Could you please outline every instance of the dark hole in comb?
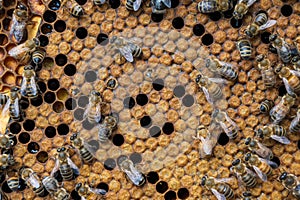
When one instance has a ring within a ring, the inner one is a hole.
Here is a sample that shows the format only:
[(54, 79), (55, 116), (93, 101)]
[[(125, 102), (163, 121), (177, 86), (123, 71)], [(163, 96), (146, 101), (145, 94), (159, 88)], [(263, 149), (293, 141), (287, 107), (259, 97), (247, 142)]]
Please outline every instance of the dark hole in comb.
[(286, 17), (290, 16), (293, 12), (293, 10), (292, 6), (288, 5), (285, 5), (281, 7), (281, 11), (282, 15)]
[(272, 34), (268, 32), (263, 32), (261, 35), (261, 41), (266, 44), (269, 44), (270, 43), (269, 38), (269, 36)]
[(103, 182), (102, 182), (98, 184), (97, 187), (98, 189), (102, 189), (106, 191), (107, 193), (109, 189), (109, 188), (108, 184), (107, 184)]
[(171, 8), (174, 8), (178, 6), (179, 4), (179, 0), (171, 0)]
[(48, 34), (52, 32), (53, 28), (51, 24), (45, 23), (41, 26), (41, 32), (44, 34)]
[(21, 130), (21, 126), (18, 122), (14, 122), (10, 124), (9, 129), (12, 134), (18, 134)]
[(82, 124), (83, 128), (87, 130), (91, 130), (94, 126), (94, 124), (91, 124), (87, 119), (85, 120), (84, 120)]
[(35, 122), (32, 120), (26, 119), (28, 120), (25, 120), (23, 124), (23, 128), (27, 131), (32, 131), (33, 130), (35, 126)]
[(54, 24), (54, 28), (57, 32), (61, 32), (65, 31), (66, 27), (66, 23), (65, 22), (61, 20), (57, 20)]
[(108, 170), (112, 170), (116, 167), (116, 163), (114, 159), (110, 158), (109, 158), (105, 160), (104, 163), (104, 168)]
[(43, 14), (43, 18), (46, 22), (51, 23), (55, 21), (57, 17), (56, 13), (50, 10), (49, 10), (45, 11), (45, 13)]
[(0, 19), (2, 19), (5, 15), (5, 10), (2, 8), (0, 11)]
[(41, 104), (42, 106), (43, 100), (43, 99), (41, 95), (38, 95), (38, 96), (30, 100), (31, 104), (36, 107), (40, 106)]
[(242, 26), (243, 22), (243, 21), (244, 20), (240, 19), (231, 18), (230, 23), (233, 28), (240, 28)]
[(169, 122), (166, 122), (163, 126), (163, 128), (162, 129), (165, 134), (169, 135), (173, 133), (174, 131), (174, 127), (173, 123)]
[(86, 0), (76, 0), (76, 1), (79, 5), (83, 5), (88, 1)]
[(75, 110), (74, 114), (74, 118), (79, 121), (83, 120), (84, 110), (80, 108), (79, 108)]
[(81, 200), (81, 196), (79, 195), (77, 191), (74, 190), (71, 192), (71, 196), (73, 200)]
[(61, 5), (60, 0), (52, 0), (48, 5), (48, 7), (52, 10), (57, 11), (60, 7)]
[(6, 19), (3, 19), (2, 23), (4, 30), (8, 31), (10, 26), (10, 21), (12, 20), (8, 18), (4, 18)]
[(85, 80), (88, 82), (93, 82), (97, 79), (97, 75), (96, 72), (91, 70), (92, 71), (87, 71), (85, 74)]
[(109, 0), (109, 5), (110, 3), (111, 8), (116, 9), (120, 6), (121, 3), (120, 0)]
[(137, 164), (141, 162), (142, 160), (142, 156), (138, 153), (134, 152), (136, 153), (132, 153), (129, 158), (130, 158), (131, 161), (135, 164)]
[(112, 139), (114, 145), (116, 146), (120, 146), (124, 143), (124, 139), (123, 135), (119, 134), (115, 134), (113, 137), (113, 141)]
[(140, 124), (142, 127), (147, 128), (151, 126), (152, 122), (151, 118), (149, 116), (145, 116), (140, 119)]
[(189, 196), (189, 190), (185, 188), (180, 188), (177, 193), (178, 198), (181, 199), (187, 199)]
[(153, 81), (152, 85), (154, 90), (158, 91), (162, 90), (164, 86), (164, 82), (163, 79), (157, 79)]
[(48, 84), (47, 84), (49, 89), (53, 91), (56, 91), (60, 86), (60, 84), (58, 80), (56, 79), (50, 79), (48, 80)]
[(223, 146), (225, 145), (229, 142), (229, 138), (226, 133), (222, 132), (219, 137), (218, 141), (218, 145), (219, 144)]
[(5, 7), (9, 7), (15, 5), (16, 1), (17, 0), (3, 0), (3, 6)]
[(57, 131), (59, 135), (67, 135), (69, 132), (69, 126), (66, 124), (60, 124), (59, 126), (58, 124)]
[(221, 19), (222, 15), (220, 12), (214, 12), (209, 14), (209, 18), (213, 21), (217, 21)]
[(64, 104), (62, 102), (58, 101), (57, 101), (53, 104), (52, 108), (53, 106), (53, 111), (55, 111), (57, 113), (61, 113), (64, 109)]
[(0, 184), (2, 184), (6, 178), (6, 174), (4, 173), (0, 173)]
[(126, 97), (123, 101), (123, 104), (125, 108), (129, 108), (130, 109), (134, 107), (135, 106), (135, 102), (134, 98), (130, 97)]
[(151, 137), (159, 137), (161, 135), (161, 131), (159, 127), (157, 126), (152, 126), (149, 131)]
[(87, 142), (89, 143), (88, 144), (92, 146), (93, 148), (98, 149), (99, 149), (99, 142), (96, 140), (91, 140)]
[(23, 110), (27, 109), (29, 106), (29, 100), (27, 98), (23, 97), (22, 97), (20, 101), (19, 100), (20, 105)]
[(83, 27), (79, 27), (76, 31), (76, 36), (80, 39), (84, 39), (87, 35), (88, 34), (87, 30)]
[(152, 184), (154, 184), (159, 180), (159, 176), (157, 172), (152, 171), (148, 173), (146, 177), (148, 182)]
[(52, 126), (48, 126), (45, 130), (45, 133), (46, 137), (51, 138), (55, 137), (56, 133), (56, 129)]
[(34, 154), (38, 153), (38, 152), (40, 148), (38, 143), (34, 142), (30, 142), (27, 146), (27, 149), (29, 153)]
[(97, 36), (97, 43), (103, 46), (107, 45), (109, 42), (108, 35), (101, 33)]
[(146, 94), (138, 94), (136, 97), (136, 101), (138, 105), (143, 106), (147, 104), (148, 102), (148, 98)]
[(168, 185), (165, 181), (161, 181), (157, 183), (156, 186), (156, 191), (162, 194), (166, 192), (168, 189)]
[(174, 95), (179, 98), (183, 96), (184, 96), (185, 92), (185, 88), (181, 85), (177, 86), (176, 86), (173, 91)]
[(274, 166), (271, 165), (272, 168), (275, 169), (279, 167), (280, 165), (280, 159), (277, 157), (275, 156), (270, 160), (277, 164), (277, 166), (278, 167)]
[(194, 97), (193, 96), (188, 94), (189, 95), (184, 96), (182, 100), (183, 105), (187, 107), (191, 107), (194, 103)]
[(7, 181), (5, 181), (2, 185), (2, 191), (6, 193), (11, 193), (12, 191), (8, 186)]
[(212, 35), (208, 33), (208, 34), (203, 35), (203, 37), (201, 39), (202, 43), (207, 46), (211, 45), (212, 44), (214, 40)]
[(38, 82), (37, 83), (37, 84), (41, 92), (44, 93), (47, 89), (47, 87), (45, 83), (41, 81), (40, 81)]
[(167, 200), (176, 200), (176, 193), (174, 191), (170, 190), (164, 195), (164, 199)]
[(286, 93), (287, 95), (287, 93), (286, 89), (284, 85), (281, 85), (278, 90), (279, 92), (279, 96), (284, 96)]
[(42, 163), (45, 163), (48, 159), (48, 153), (44, 151), (40, 151), (36, 156), (37, 160)]
[(66, 109), (70, 110), (74, 110), (77, 106), (76, 100), (72, 98), (70, 98), (66, 100), (65, 105)]
[(184, 25), (184, 21), (183, 18), (179, 17), (177, 17), (173, 19), (172, 22), (172, 26), (177, 29), (181, 29)]
[(44, 98), (45, 102), (49, 104), (53, 103), (54, 102), (56, 98), (55, 93), (49, 91), (45, 93)]
[(89, 102), (89, 98), (86, 96), (80, 96), (78, 100), (78, 104), (79, 106), (85, 108), (83, 107), (87, 107), (86, 106)]
[(63, 66), (67, 63), (67, 59), (66, 55), (62, 54), (58, 54), (55, 58), (55, 61), (58, 66)]
[(71, 64), (67, 64), (69, 65), (66, 65), (64, 69), (64, 73), (68, 76), (72, 76), (76, 73), (76, 69), (75, 65)]
[(193, 29), (193, 33), (197, 36), (200, 36), (204, 34), (205, 30), (204, 26), (201, 24), (198, 24), (194, 25)]
[(161, 22), (163, 20), (163, 16), (165, 15), (161, 14), (152, 13), (151, 16), (152, 21), (155, 22)]
[(44, 47), (48, 45), (49, 44), (49, 40), (47, 36), (43, 35), (41, 35), (39, 36), (40, 46)]
[(234, 6), (233, 9), (223, 12), (224, 19), (225, 18), (227, 18), (228, 19), (233, 17)]

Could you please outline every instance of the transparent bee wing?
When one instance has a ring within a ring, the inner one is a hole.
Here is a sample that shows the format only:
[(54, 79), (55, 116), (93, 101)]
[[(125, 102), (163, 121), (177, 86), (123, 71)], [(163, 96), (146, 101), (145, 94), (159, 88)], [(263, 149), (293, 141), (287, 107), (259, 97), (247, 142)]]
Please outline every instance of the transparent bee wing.
[(162, 0), (163, 4), (164, 3), (166, 7), (171, 8), (171, 0)]
[(209, 138), (205, 138), (201, 136), (200, 139), (202, 143), (202, 147), (203, 151), (205, 154), (206, 155), (210, 155), (212, 154), (212, 150), (214, 146), (212, 143), (212, 142)]
[(10, 98), (9, 98), (2, 110), (1, 115), (4, 116), (9, 115), (9, 107), (11, 103), (11, 102)]
[(136, 11), (140, 8), (142, 1), (143, 0), (137, 0), (133, 3), (133, 7), (134, 11)]
[(253, 167), (253, 168), (256, 173), (261, 180), (265, 182), (266, 180), (267, 182), (267, 175), (262, 172), (258, 167), (254, 166)]
[(248, 0), (247, 5), (249, 7), (253, 5), (256, 1), (257, 0)]
[(101, 195), (105, 195), (106, 193), (107, 192), (103, 189), (94, 188), (90, 188), (90, 191), (96, 194)]
[(130, 47), (130, 46), (127, 45), (121, 48), (119, 48), (120, 53), (124, 56), (127, 61), (132, 62), (133, 62), (134, 59), (133, 58), (132, 51)]
[(225, 113), (225, 117), (226, 121), (228, 121), (231, 125), (235, 127), (236, 130), (239, 130), (239, 128), (235, 122), (226, 114), (228, 113)]
[(21, 53), (29, 51), (29, 48), (25, 46), (24, 42), (23, 44), (19, 45), (15, 47), (10, 50), (9, 50), (8, 54), (13, 57), (16, 58), (21, 54)]
[(208, 78), (208, 80), (216, 83), (222, 84), (226, 84), (227, 82), (227, 80), (219, 78)]
[(59, 169), (59, 161), (60, 160), (56, 159), (54, 168), (53, 169), (51, 172), (50, 176), (53, 177), (56, 171), (57, 172)]
[(211, 190), (214, 195), (215, 195), (218, 200), (226, 200), (226, 198), (224, 194), (219, 193), (216, 189), (212, 188)]
[(87, 107), (84, 112), (83, 117), (85, 120), (88, 116), (89, 111), (90, 112), (92, 108), (92, 104), (90, 103), (88, 103)]
[(14, 102), (15, 113), (18, 117), (20, 114), (20, 108), (19, 103), (19, 99), (17, 98)]
[(261, 162), (264, 162), (271, 166), (273, 168), (278, 168), (278, 167), (277, 163), (274, 162), (266, 159), (260, 158), (259, 158)]
[(74, 173), (78, 175), (79, 173), (79, 169), (75, 164), (70, 158), (67, 158), (67, 161), (70, 166), (74, 171)]
[(41, 186), (40, 181), (36, 178), (37, 177), (33, 175), (35, 174), (31, 174), (27, 181), (31, 184), (33, 188), (39, 188)]
[(81, 195), (81, 200), (86, 200), (86, 198), (82, 196)]
[(95, 118), (96, 122), (98, 122), (98, 124), (101, 120), (101, 105), (97, 105), (96, 107), (96, 111)]
[(205, 87), (202, 87), (202, 91), (203, 91), (206, 97), (206, 100), (211, 104), (213, 104), (213, 100), (210, 95), (208, 91)]
[(266, 159), (268, 159), (273, 156), (272, 150), (265, 146), (261, 143), (258, 141), (256, 141), (259, 148), (259, 150), (258, 148), (255, 152), (260, 156)]
[(234, 180), (232, 179), (234, 178), (215, 178), (215, 182), (218, 183), (227, 183)]
[(253, 171), (248, 168), (246, 168), (246, 172), (254, 176), (256, 176), (256, 175)]
[(300, 72), (299, 71), (291, 70), (290, 71), (291, 73), (298, 77), (300, 77)]
[(32, 94), (35, 95), (39, 94), (38, 93), (37, 85), (35, 81), (35, 77), (31, 77), (30, 81), (30, 85), (32, 90)]
[(270, 137), (275, 140), (283, 144), (290, 144), (290, 140), (286, 137), (285, 136), (271, 135)]
[(259, 30), (264, 30), (275, 25), (277, 22), (276, 20), (268, 20), (265, 24), (259, 27)]
[(282, 78), (284, 84), (288, 94), (293, 95), (295, 94), (292, 88), (289, 84), (287, 79), (286, 78)]

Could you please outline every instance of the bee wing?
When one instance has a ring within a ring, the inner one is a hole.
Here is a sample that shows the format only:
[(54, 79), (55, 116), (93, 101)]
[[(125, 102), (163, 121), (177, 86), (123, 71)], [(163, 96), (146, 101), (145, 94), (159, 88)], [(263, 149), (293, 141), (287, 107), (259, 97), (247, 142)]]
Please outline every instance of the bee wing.
[(259, 27), (259, 30), (264, 30), (275, 25), (277, 22), (276, 20), (268, 20), (265, 24)]
[(171, 8), (171, 0), (162, 0), (163, 4), (164, 3), (166, 7)]
[(28, 177), (28, 182), (33, 186), (31, 187), (38, 188), (41, 186), (41, 185), (39, 181), (40, 180), (35, 179), (37, 178), (33, 176), (35, 175), (30, 175), (29, 179)]
[(273, 168), (277, 168), (278, 167), (277, 163), (274, 162), (266, 159), (260, 158), (259, 158), (261, 162), (265, 162), (266, 163)]
[(24, 43), (15, 47), (10, 50), (9, 50), (8, 54), (13, 57), (16, 57), (22, 53), (25, 52), (29, 51), (29, 48), (24, 45)]
[(33, 77), (35, 76), (31, 77), (30, 82), (30, 87), (31, 85), (33, 95), (36, 95), (38, 92), (37, 86), (35, 81), (35, 77)]
[(253, 171), (246, 167), (246, 172), (256, 177), (256, 175)]
[(22, 96), (26, 96), (26, 79), (23, 77), (21, 85), (20, 92)]
[(90, 188), (90, 191), (96, 194), (101, 195), (105, 195), (106, 193), (107, 192), (103, 189), (94, 188)]
[(14, 106), (17, 117), (18, 115), (19, 117), (20, 111), (19, 107), (20, 109), (19, 104), (19, 99), (17, 98), (14, 103)]
[(51, 172), (50, 176), (53, 177), (55, 172), (59, 170), (59, 161), (60, 160), (56, 159), (54, 168), (53, 169)]
[(209, 92), (208, 91), (205, 87), (202, 87), (202, 90), (204, 93), (208, 102), (211, 104), (213, 104), (213, 100), (210, 96)]
[(75, 174), (79, 174), (79, 169), (75, 164), (70, 158), (67, 158), (67, 161), (71, 168), (74, 170)]
[(2, 110), (2, 111), (1, 115), (4, 116), (6, 116), (9, 111), (9, 107), (11, 102), (10, 99), (11, 98), (9, 98)]
[(265, 146), (261, 143), (257, 141), (257, 142), (259, 149), (255, 151), (258, 155), (264, 158), (270, 158), (270, 155), (273, 155), (272, 150)]
[(87, 106), (87, 107), (84, 112), (83, 117), (84, 119), (87, 118), (88, 114), (90, 111), (92, 106), (90, 102)]
[(208, 78), (208, 80), (216, 83), (222, 84), (226, 84), (227, 82), (227, 80), (219, 78)]
[(247, 5), (247, 7), (249, 7), (253, 5), (256, 1), (257, 0), (248, 0)]
[(290, 144), (290, 140), (286, 137), (284, 136), (273, 135), (269, 137), (271, 137), (271, 138), (283, 144)]
[(239, 130), (239, 128), (235, 122), (227, 115), (227, 112), (225, 115), (225, 119), (232, 125), (237, 129), (235, 130)]
[(266, 180), (267, 182), (267, 175), (261, 171), (258, 167), (254, 166), (253, 167), (253, 168), (256, 173), (261, 180), (265, 182)]
[(214, 195), (215, 195), (218, 200), (226, 200), (226, 199), (225, 195), (220, 193), (215, 189), (212, 188), (211, 190)]
[(214, 146), (212, 143), (213, 143), (210, 139), (202, 137), (201, 135), (200, 138), (200, 139), (202, 143), (202, 147), (203, 151), (206, 155), (210, 155), (212, 154), (212, 150)]
[(97, 105), (96, 108), (95, 120), (99, 123), (101, 119), (101, 105)]
[(294, 95), (294, 94), (293, 90), (289, 84), (287, 79), (285, 78), (282, 79), (288, 94), (293, 95)]
[(119, 49), (121, 54), (124, 56), (127, 61), (132, 62), (133, 62), (133, 58), (132, 51), (130, 47), (130, 46), (127, 45)]
[(300, 72), (299, 71), (291, 70), (290, 70), (292, 74), (293, 74), (298, 77), (300, 77)]
[(233, 178), (215, 178), (215, 182), (218, 183), (227, 183), (233, 180)]
[(133, 7), (134, 11), (136, 11), (140, 8), (142, 1), (143, 0), (137, 0), (133, 3)]

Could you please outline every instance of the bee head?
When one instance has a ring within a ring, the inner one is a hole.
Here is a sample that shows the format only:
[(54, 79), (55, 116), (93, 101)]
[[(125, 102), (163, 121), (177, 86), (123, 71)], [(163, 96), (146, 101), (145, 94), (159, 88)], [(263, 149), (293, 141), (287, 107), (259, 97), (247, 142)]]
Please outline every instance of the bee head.
[(239, 160), (241, 159), (237, 159), (233, 161), (232, 164), (234, 166), (238, 165), (241, 161)]
[(252, 29), (251, 25), (248, 30), (247, 28), (245, 31), (245, 34), (250, 38), (254, 37), (254, 36), (251, 30)]
[(200, 83), (202, 76), (201, 74), (198, 74), (195, 79), (196, 84), (197, 83)]
[(206, 182), (207, 178), (206, 176), (203, 176), (201, 180), (201, 185), (204, 186)]
[(291, 61), (291, 62), (295, 64), (296, 63), (299, 61), (299, 56), (294, 56)]
[(252, 155), (250, 154), (252, 153), (246, 153), (245, 158), (244, 156), (245, 161), (249, 161)]
[(22, 3), (21, 2), (18, 6), (18, 9), (27, 11), (27, 7)]
[(242, 193), (243, 197), (250, 197), (251, 196), (251, 192), (250, 191), (246, 191)]
[(280, 175), (279, 180), (282, 181), (286, 179), (288, 174), (286, 173), (288, 172), (284, 172)]
[(33, 70), (33, 66), (29, 65), (28, 65), (24, 67), (24, 70)]
[(40, 46), (40, 42), (39, 39), (35, 38), (33, 38), (33, 40), (36, 46)]
[(76, 191), (77, 191), (82, 187), (82, 183), (81, 182), (77, 184), (76, 183), (75, 190)]
[(75, 132), (70, 138), (70, 140), (73, 140), (77, 138), (77, 134)]
[(19, 90), (20, 89), (16, 87), (12, 87), (11, 90), (11, 92), (18, 92)]
[(274, 72), (278, 74), (279, 72), (280, 74), (281, 69), (282, 71), (283, 66), (284, 65), (280, 64), (278, 65), (274, 68)]
[(260, 128), (259, 128), (256, 133), (256, 137), (257, 136), (262, 139), (264, 138), (263, 130)]
[(233, 17), (237, 20), (242, 18), (243, 17), (242, 14), (236, 11), (233, 12)]
[(94, 90), (92, 91), (92, 95), (100, 96), (100, 92), (98, 92)]
[(109, 78), (111, 79), (108, 79), (107, 84), (107, 88), (111, 89), (115, 89), (117, 85), (117, 83), (116, 79), (113, 78)]
[(277, 37), (277, 34), (273, 34), (269, 36), (269, 40), (270, 42), (274, 42)]
[(57, 152), (61, 152), (61, 148), (57, 148)]
[(257, 56), (256, 59), (257, 62), (261, 62), (264, 58), (265, 56), (261, 54)]

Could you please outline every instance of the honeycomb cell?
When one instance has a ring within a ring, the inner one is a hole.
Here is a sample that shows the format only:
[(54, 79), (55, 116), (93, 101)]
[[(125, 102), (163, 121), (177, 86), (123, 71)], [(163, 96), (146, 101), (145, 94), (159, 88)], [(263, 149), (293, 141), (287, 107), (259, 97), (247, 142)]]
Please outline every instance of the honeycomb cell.
[(71, 64), (69, 64), (64, 67), (64, 72), (67, 76), (71, 76), (75, 75), (76, 71), (76, 69), (75, 65)]
[(88, 70), (85, 74), (85, 81), (89, 82), (93, 82), (96, 81), (97, 77), (97, 75), (95, 71), (91, 70), (89, 72)]
[(75, 99), (71, 98), (70, 98), (66, 100), (65, 105), (66, 109), (69, 110), (73, 110), (77, 107), (77, 103)]
[(8, 42), (8, 36), (5, 34), (0, 34), (0, 46), (5, 46)]
[(168, 189), (168, 183), (164, 181), (161, 181), (157, 183), (156, 186), (156, 191), (162, 194), (166, 192)]
[(163, 14), (161, 14), (151, 13), (151, 20), (154, 22), (161, 22), (163, 19)]
[(157, 79), (153, 81), (152, 85), (153, 89), (156, 89), (154, 90), (159, 91), (163, 89), (164, 87), (164, 81), (161, 79)]
[(4, 30), (9, 31), (10, 24), (11, 20), (10, 18), (5, 18), (4, 20), (3, 18), (2, 25)]
[(45, 128), (45, 133), (46, 137), (51, 138), (55, 137), (56, 133), (56, 129), (52, 126), (47, 126), (46, 130)]
[(79, 27), (79, 29), (78, 27), (75, 34), (77, 38), (82, 39), (86, 38), (88, 34), (87, 30), (83, 27)]
[(78, 106), (82, 107), (82, 108), (86, 107), (89, 102), (89, 98), (86, 96), (80, 96), (78, 100)]
[(23, 97), (22, 97), (20, 101), (20, 105), (23, 110), (27, 109), (29, 106), (29, 100), (27, 98)]
[(285, 5), (281, 7), (281, 12), (283, 16), (288, 17), (293, 13), (293, 9), (292, 6), (288, 5)]
[(86, 4), (87, 0), (76, 0), (76, 1), (79, 5), (83, 5)]
[(275, 156), (270, 160), (276, 163), (278, 167), (275, 167), (271, 166), (275, 169), (279, 167), (281, 163), (279, 158)]
[(138, 105), (143, 106), (147, 104), (148, 102), (148, 98), (146, 94), (138, 94), (136, 97), (136, 101)]
[(116, 167), (116, 163), (114, 159), (110, 158), (109, 158), (105, 160), (104, 163), (104, 168), (111, 171), (112, 170)]
[(189, 196), (189, 190), (186, 188), (180, 188), (177, 193), (178, 198), (181, 199), (187, 199)]
[(242, 19), (238, 19), (232, 18), (230, 21), (231, 26), (234, 28), (240, 28), (243, 24), (243, 20)]
[(135, 106), (135, 102), (134, 98), (130, 97), (126, 97), (123, 101), (123, 104), (125, 108), (129, 108), (130, 109), (134, 107)]
[(176, 8), (179, 4), (179, 0), (171, 0), (171, 8)]
[(120, 0), (109, 0), (109, 5), (110, 3), (111, 8), (116, 9), (120, 6), (121, 3)]
[(214, 41), (213, 36), (211, 34), (207, 33), (208, 34), (203, 35), (201, 39), (202, 43), (207, 46), (211, 45)]
[(48, 91), (48, 93), (47, 91), (44, 95), (44, 101), (49, 104), (53, 103), (56, 99), (55, 93), (53, 92)]
[(170, 190), (167, 192), (166, 193), (164, 196), (164, 199), (167, 200), (176, 200), (176, 193), (174, 191)]
[(60, 0), (54, 0), (50, 1), (50, 3), (48, 5), (48, 6), (51, 10), (56, 11), (60, 8), (61, 4)]
[(59, 126), (58, 124), (57, 131), (59, 135), (67, 135), (69, 132), (69, 126), (66, 124), (60, 124)]
[(234, 7), (233, 9), (223, 12), (223, 16), (228, 19), (231, 18), (232, 18), (233, 14), (233, 11)]
[(174, 127), (173, 123), (169, 122), (166, 122), (163, 126), (163, 128), (162, 129), (165, 134), (169, 135), (173, 133), (174, 131)]
[(101, 45), (102, 46), (104, 46), (108, 44), (109, 42), (109, 40), (108, 35), (104, 34), (105, 33), (100, 33), (97, 37), (97, 43)]
[[(84, 120), (82, 124), (83, 128), (87, 130), (91, 130), (94, 126), (94, 124), (91, 124), (87, 119), (85, 120)], [(81, 114), (83, 115), (83, 113)], [(83, 116), (81, 117), (83, 118)]]
[(45, 23), (41, 26), (41, 32), (44, 34), (50, 34), (52, 32), (53, 28), (51, 24)]
[(0, 19), (3, 19), (5, 16), (5, 11), (6, 10), (2, 9), (0, 11)]
[(67, 63), (68, 59), (67, 61), (67, 56), (63, 54), (58, 54), (55, 58), (55, 63), (59, 66), (63, 66)]
[(10, 124), (9, 129), (12, 134), (18, 134), (21, 130), (21, 126), (18, 122), (14, 122)]
[(221, 133), (218, 140), (218, 144), (222, 145), (223, 146), (224, 146), (229, 142), (229, 138), (226, 133), (222, 132), (224, 133)]
[(53, 90), (51, 91), (56, 91), (60, 86), (60, 84), (58, 80), (56, 79), (49, 79), (47, 85), (48, 85), (48, 89)]
[(106, 191), (107, 193), (109, 191), (109, 187), (108, 184), (107, 184), (103, 182), (102, 182), (98, 184), (97, 187), (98, 189), (102, 189)]
[(194, 103), (194, 97), (191, 95), (185, 95), (182, 100), (183, 105), (187, 107), (191, 107)]
[(30, 99), (31, 106), (32, 105), (36, 107), (40, 107), (38, 106), (42, 105), (43, 101), (43, 99), (41, 95), (38, 95), (36, 98)]
[(54, 29), (58, 32), (60, 33), (65, 31), (66, 27), (66, 25), (65, 21), (61, 20), (57, 20), (54, 24)]
[(7, 56), (4, 60), (4, 65), (8, 68), (12, 70), (14, 70), (18, 67), (18, 63), (16, 59), (13, 58), (8, 56), (8, 58)]
[(140, 124), (142, 127), (147, 128), (151, 126), (152, 122), (151, 118), (148, 116), (143, 116), (140, 120)]
[(67, 90), (63, 88), (62, 88), (58, 90), (57, 93), (57, 98), (62, 101), (65, 101), (68, 97), (69, 95)]
[(32, 131), (35, 127), (35, 122), (32, 120), (27, 119), (27, 121), (26, 119), (23, 123), (23, 126), (24, 130), (28, 131)]
[(27, 149), (29, 153), (34, 154), (38, 153), (40, 149), (40, 147), (38, 143), (34, 142), (30, 142), (27, 146)]
[(209, 13), (209, 18), (213, 21), (217, 21), (221, 19), (222, 15), (220, 12), (214, 12), (210, 14)]
[(53, 105), (53, 111), (55, 111), (57, 113), (61, 113), (64, 109), (64, 104), (62, 102), (58, 101), (56, 101)]
[(150, 137), (159, 137), (161, 134), (161, 129), (157, 126), (152, 126), (149, 130)]
[(113, 137), (113, 140), (112, 141), (115, 146), (120, 146), (124, 143), (124, 139), (123, 135), (119, 134), (115, 134)]
[(183, 28), (184, 24), (184, 22), (183, 18), (179, 17), (177, 17), (172, 20), (172, 25), (175, 29), (179, 29)]
[(83, 120), (84, 110), (80, 108), (78, 109), (76, 109), (74, 113), (74, 118), (79, 121)]
[(142, 159), (142, 158), (141, 154), (137, 153), (132, 153), (129, 158), (130, 158), (131, 161), (135, 164), (141, 163)]
[(261, 35), (261, 41), (266, 44), (269, 44), (270, 43), (269, 38), (271, 34), (270, 32), (263, 32)]
[(47, 22), (50, 23), (54, 22), (57, 18), (57, 17), (56, 13), (50, 10), (46, 10), (48, 11), (45, 11), (43, 15), (43, 19)]
[(43, 47), (44, 47), (48, 45), (49, 44), (49, 40), (47, 36), (43, 35), (41, 35), (39, 36), (40, 46)]
[(39, 81), (38, 83), (37, 81), (37, 84), (39, 88), (39, 90), (43, 93), (47, 90), (47, 86), (46, 85), (43, 81)]

